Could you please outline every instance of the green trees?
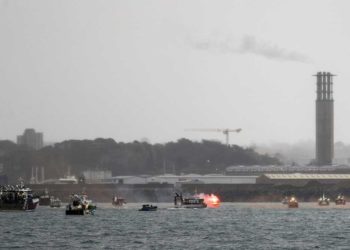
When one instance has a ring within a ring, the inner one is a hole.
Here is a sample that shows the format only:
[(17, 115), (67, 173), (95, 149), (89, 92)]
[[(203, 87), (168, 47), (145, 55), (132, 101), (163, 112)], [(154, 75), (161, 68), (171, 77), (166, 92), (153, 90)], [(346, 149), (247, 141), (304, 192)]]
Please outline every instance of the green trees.
[(3, 165), (4, 173), (8, 175), (10, 181), (16, 181), (20, 176), (26, 181), (30, 180), (32, 167), (45, 167), (45, 178), (56, 178), (63, 177), (70, 170), (71, 174), (80, 176), (84, 170), (111, 170), (113, 175), (134, 175), (147, 174), (151, 175), (156, 174), (171, 173), (175, 174), (186, 173), (197, 173), (201, 174), (212, 173), (223, 173), (226, 167), (234, 165), (263, 165), (280, 164), (279, 160), (270, 156), (257, 154), (253, 149), (240, 147), (235, 145), (230, 147), (215, 141), (210, 141), (194, 142), (187, 139), (180, 139), (176, 142), (169, 142), (165, 144), (150, 144), (146, 142), (140, 142), (136, 141), (128, 143), (116, 142), (112, 139), (103, 139), (99, 138), (94, 140), (71, 140), (58, 143), (52, 146), (45, 147), (38, 151), (20, 146), (8, 141), (0, 141), (0, 161)]

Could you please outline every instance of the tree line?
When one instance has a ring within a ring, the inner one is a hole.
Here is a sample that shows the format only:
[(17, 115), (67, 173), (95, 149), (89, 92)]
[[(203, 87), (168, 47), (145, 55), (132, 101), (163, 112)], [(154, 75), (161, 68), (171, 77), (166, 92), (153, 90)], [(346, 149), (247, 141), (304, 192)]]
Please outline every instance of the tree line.
[(51, 146), (47, 146), (37, 151), (22, 145), (18, 145), (10, 141), (0, 141), (0, 166), (2, 166), (2, 172), (7, 175), (10, 181), (16, 181), (20, 176), (25, 181), (29, 181), (32, 174), (32, 168), (39, 167), (45, 168), (45, 179), (64, 177), (68, 173), (68, 168), (71, 174), (81, 176), (83, 171), (88, 170), (110, 170), (114, 176), (119, 175), (139, 175), (143, 174), (154, 175), (166, 173), (179, 174), (196, 173), (200, 174), (217, 173), (223, 173), (226, 167), (234, 165), (276, 165), (281, 164), (279, 160), (266, 154), (259, 154), (251, 148), (243, 148), (237, 145), (227, 146), (219, 142), (215, 141), (204, 140), (200, 142), (191, 141), (187, 139), (180, 139), (175, 142), (170, 142), (163, 144), (151, 144), (147, 142), (134, 141), (129, 143), (117, 142), (112, 139), (104, 139), (101, 138), (93, 140), (69, 140), (58, 143)]

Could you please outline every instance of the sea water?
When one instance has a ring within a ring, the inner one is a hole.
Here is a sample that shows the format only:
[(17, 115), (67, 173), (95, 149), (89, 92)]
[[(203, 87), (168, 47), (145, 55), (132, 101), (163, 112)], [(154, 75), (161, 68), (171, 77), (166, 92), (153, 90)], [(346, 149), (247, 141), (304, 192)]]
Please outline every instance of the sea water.
[(99, 204), (95, 214), (83, 216), (66, 216), (63, 208), (38, 207), (35, 212), (0, 212), (0, 248), (7, 249), (15, 248), (22, 249), (183, 249), (350, 249), (350, 205), (320, 207), (315, 203), (299, 203), (300, 207), (296, 209), (290, 209), (279, 203), (223, 203), (219, 208), (193, 209), (174, 209), (171, 204), (158, 204), (158, 211), (150, 212), (144, 212), (138, 211), (142, 204), (129, 204), (124, 208), (116, 208), (109, 204)]

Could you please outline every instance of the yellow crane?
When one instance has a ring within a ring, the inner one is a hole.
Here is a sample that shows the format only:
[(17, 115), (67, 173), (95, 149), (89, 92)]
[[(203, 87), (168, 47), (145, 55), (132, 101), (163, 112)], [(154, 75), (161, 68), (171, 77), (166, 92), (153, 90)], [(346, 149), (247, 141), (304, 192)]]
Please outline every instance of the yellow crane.
[(238, 133), (242, 131), (242, 129), (241, 128), (235, 129), (231, 129), (228, 128), (224, 129), (186, 129), (186, 131), (190, 131), (205, 132), (219, 132), (224, 134), (226, 138), (226, 145), (229, 146), (229, 134), (232, 132)]

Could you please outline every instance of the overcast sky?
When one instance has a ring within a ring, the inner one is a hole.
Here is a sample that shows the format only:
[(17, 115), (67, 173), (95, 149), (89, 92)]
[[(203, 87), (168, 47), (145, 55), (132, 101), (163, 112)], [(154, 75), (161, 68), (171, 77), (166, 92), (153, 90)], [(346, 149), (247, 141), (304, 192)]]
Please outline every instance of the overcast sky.
[(199, 0), (127, 0), (121, 1), (109, 0), (0, 0), (0, 138), (13, 140), (28, 127), (44, 133), (45, 141), (61, 141), (67, 139), (91, 139), (103, 137), (125, 142), (147, 138), (151, 143), (171, 141), (184, 137), (195, 140), (206, 139), (224, 140), (224, 135), (213, 132), (185, 132), (186, 128), (243, 128), (241, 133), (231, 135), (231, 142), (246, 146), (252, 143), (291, 142), (314, 140), (315, 128), (315, 79), (312, 75), (319, 71), (329, 71), (337, 75), (334, 80), (335, 118), (335, 140), (350, 143), (350, 27), (350, 1), (298, 0), (287, 1), (271, 0), (226, 0), (207, 1)]

